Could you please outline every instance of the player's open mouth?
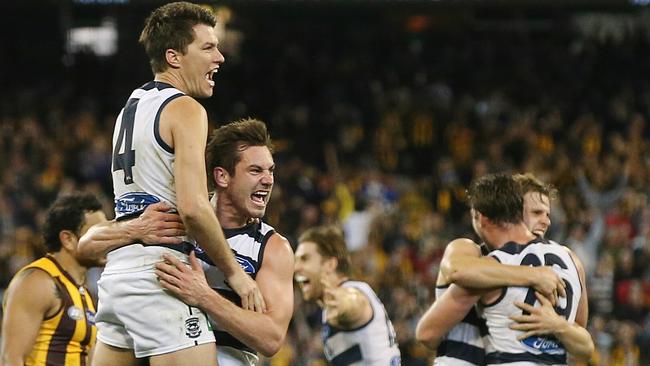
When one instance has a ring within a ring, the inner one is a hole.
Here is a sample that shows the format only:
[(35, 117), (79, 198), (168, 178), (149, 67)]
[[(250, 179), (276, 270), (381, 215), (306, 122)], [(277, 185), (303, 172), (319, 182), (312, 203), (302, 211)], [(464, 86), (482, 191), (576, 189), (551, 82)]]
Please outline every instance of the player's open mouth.
[(269, 192), (267, 191), (257, 191), (251, 195), (251, 200), (258, 205), (262, 206), (266, 205), (266, 199), (268, 196)]
[(294, 278), (296, 282), (300, 285), (310, 284), (308, 283), (310, 282), (309, 280), (306, 276), (300, 275), (295, 275)]
[(218, 68), (216, 68), (210, 71), (211, 72), (206, 73), (205, 77), (211, 87), (214, 87), (215, 84), (213, 80), (213, 75), (217, 73), (218, 72)]

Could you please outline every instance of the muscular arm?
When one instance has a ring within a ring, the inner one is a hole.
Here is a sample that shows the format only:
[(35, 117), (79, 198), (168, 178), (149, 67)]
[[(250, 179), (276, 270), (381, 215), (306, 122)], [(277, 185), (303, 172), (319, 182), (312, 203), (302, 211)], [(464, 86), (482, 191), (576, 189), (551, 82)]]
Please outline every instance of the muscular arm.
[(180, 97), (171, 102), (163, 111), (161, 117), (161, 131), (166, 125), (170, 128), (172, 143), (175, 152), (174, 177), (178, 211), (188, 232), (202, 247), (219, 270), (224, 273), (229, 283), (242, 299), (244, 308), (248, 308), (263, 311), (265, 306), (262, 296), (254, 281), (249, 277), (237, 263), (231, 250), (227, 243), (218, 220), (208, 199), (207, 181), (205, 177), (205, 149), (207, 137), (207, 116), (203, 107), (190, 97)]
[(566, 347), (566, 342), (571, 342), (576, 344), (574, 347), (573, 352), (569, 351), (570, 356), (579, 359), (588, 360), (593, 352), (595, 347), (593, 340), (587, 330), (588, 312), (588, 292), (586, 286), (586, 279), (584, 267), (580, 260), (571, 250), (567, 248), (577, 268), (582, 288), (582, 292), (577, 311), (575, 323), (571, 325), (576, 329), (565, 337), (571, 337), (571, 339), (563, 340), (558, 337)]
[(513, 315), (509, 317), (518, 323), (509, 326), (513, 329), (526, 332), (517, 338), (520, 340), (535, 335), (553, 334), (564, 346), (570, 356), (578, 360), (588, 360), (594, 349), (593, 342), (590, 335), (586, 329), (576, 323), (570, 323), (563, 317), (557, 314), (551, 303), (547, 298), (540, 294), (536, 293), (538, 301), (540, 302), (541, 306), (534, 307), (528, 304), (521, 302), (515, 302), (515, 305), (529, 314), (525, 315)]
[(368, 322), (373, 317), (373, 310), (368, 298), (359, 289), (339, 286), (324, 279), (320, 282), (323, 284), (323, 304), (327, 317), (326, 321), (330, 324), (336, 327), (347, 330), (356, 328)]
[(5, 309), (3, 317), (1, 356), (0, 362), (7, 366), (23, 366), (33, 347), (42, 321), (45, 317), (53, 315), (60, 303), (56, 297), (58, 292), (52, 279), (48, 274), (38, 269), (32, 270), (28, 269), (12, 281), (5, 296)]
[(460, 287), (456, 285), (452, 284), (443, 294), (440, 298), (436, 299), (435, 301), (418, 322), (416, 329), (416, 340), (422, 343), (429, 348), (435, 350), (438, 346), (443, 336), (446, 334), (468, 314), (474, 304), (479, 300), (480, 296), (477, 292)]
[(78, 252), (81, 257), (92, 260), (98, 260), (104, 257), (109, 251), (137, 242), (148, 244), (179, 244), (183, 241), (178, 237), (185, 234), (182, 222), (177, 214), (166, 212), (174, 207), (166, 203), (160, 202), (147, 207), (140, 217), (125, 221), (108, 221), (93, 226), (79, 239)]
[(167, 258), (172, 265), (162, 263), (157, 265), (157, 273), (161, 279), (161, 284), (187, 303), (201, 308), (225, 330), (248, 346), (268, 357), (276, 353), (284, 342), (289, 322), (293, 313), (293, 279), (294, 257), (288, 241), (276, 233), (267, 242), (263, 264), (255, 279), (266, 300), (267, 312), (261, 313), (245, 310), (229, 301), (210, 288), (206, 281), (201, 266), (195, 256), (191, 255), (192, 269), (186, 266), (172, 257)]
[(510, 318), (520, 323), (511, 326), (512, 329), (521, 330), (527, 332), (518, 338), (521, 339), (534, 335), (553, 334), (560, 340), (566, 349), (570, 357), (579, 360), (588, 360), (593, 352), (594, 348), (594, 344), (590, 334), (586, 329), (588, 314), (588, 302), (587, 293), (585, 285), (585, 277), (583, 265), (574, 253), (567, 249), (577, 267), (582, 289), (582, 292), (578, 306), (575, 323), (570, 323), (563, 317), (558, 315), (548, 299), (538, 293), (536, 294), (541, 306), (535, 307), (519, 302), (514, 304), (531, 314), (527, 315), (515, 315)]
[(558, 275), (549, 267), (534, 267), (506, 265), (482, 256), (479, 248), (474, 242), (468, 239), (462, 238), (450, 242), (446, 249), (441, 262), (440, 272), (442, 284), (454, 283), (465, 288), (491, 288), (513, 286), (533, 287), (546, 296), (552, 297), (554, 289), (562, 295), (564, 294), (564, 283)]

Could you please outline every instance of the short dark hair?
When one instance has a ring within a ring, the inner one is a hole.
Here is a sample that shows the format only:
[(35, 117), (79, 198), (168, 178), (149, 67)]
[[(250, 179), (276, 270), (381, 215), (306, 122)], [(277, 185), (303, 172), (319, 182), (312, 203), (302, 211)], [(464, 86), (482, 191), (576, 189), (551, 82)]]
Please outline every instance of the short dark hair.
[(549, 200), (553, 200), (557, 198), (558, 194), (558, 191), (553, 185), (545, 183), (540, 180), (531, 173), (526, 173), (522, 174), (516, 174), (512, 177), (522, 186), (522, 190), (523, 194), (530, 192), (534, 192), (539, 193), (549, 198)]
[(502, 174), (488, 174), (477, 179), (472, 182), (468, 190), (468, 196), (470, 207), (484, 215), (493, 222), (498, 224), (503, 223), (518, 223), (523, 221), (523, 196), (522, 185), (510, 175)]
[(351, 272), (350, 258), (344, 238), (343, 231), (338, 227), (331, 225), (319, 226), (308, 229), (299, 236), (298, 243), (308, 242), (312, 242), (316, 244), (319, 254), (326, 258), (336, 258), (338, 262), (337, 268), (337, 272), (348, 276)]
[(215, 167), (222, 167), (231, 175), (235, 175), (235, 166), (241, 159), (241, 152), (251, 146), (266, 146), (273, 153), (273, 145), (265, 123), (257, 119), (247, 118), (229, 123), (214, 130), (206, 147), (206, 162), (208, 174), (212, 178), (212, 172)]
[(193, 27), (198, 24), (203, 24), (214, 27), (217, 21), (216, 16), (209, 10), (201, 6), (187, 2), (176, 2), (164, 5), (154, 10), (145, 21), (145, 25), (138, 41), (144, 46), (146, 52), (150, 59), (151, 68), (154, 73), (162, 72), (166, 70), (168, 66), (166, 59), (165, 53), (167, 49), (173, 49), (186, 54), (188, 45), (194, 41), (195, 35)]
[(61, 196), (50, 206), (47, 212), (45, 222), (42, 230), (46, 248), (50, 252), (56, 252), (60, 250), (62, 245), (59, 238), (59, 233), (64, 230), (69, 230), (75, 233), (76, 235), (80, 235), (80, 231), (85, 222), (85, 214), (101, 210), (102, 206), (98, 199), (93, 194), (82, 192), (76, 192)]

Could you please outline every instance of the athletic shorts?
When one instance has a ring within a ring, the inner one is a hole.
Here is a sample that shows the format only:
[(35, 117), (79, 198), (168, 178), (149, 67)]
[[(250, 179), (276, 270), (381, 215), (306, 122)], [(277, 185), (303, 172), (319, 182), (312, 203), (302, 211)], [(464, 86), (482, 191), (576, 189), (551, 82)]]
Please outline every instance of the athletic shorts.
[(258, 360), (258, 356), (254, 354), (231, 347), (227, 346), (217, 346), (217, 357), (219, 366), (253, 366), (257, 365)]
[[(200, 309), (189, 306), (170, 294), (160, 286), (152, 264), (150, 263), (139, 268), (132, 268), (113, 271), (107, 267), (98, 282), (98, 291), (99, 299), (96, 317), (97, 337), (101, 342), (118, 348), (133, 349), (137, 358), (159, 355), (176, 351), (206, 343), (215, 342), (213, 332), (206, 315)], [(181, 253), (175, 252), (177, 256), (185, 256)]]

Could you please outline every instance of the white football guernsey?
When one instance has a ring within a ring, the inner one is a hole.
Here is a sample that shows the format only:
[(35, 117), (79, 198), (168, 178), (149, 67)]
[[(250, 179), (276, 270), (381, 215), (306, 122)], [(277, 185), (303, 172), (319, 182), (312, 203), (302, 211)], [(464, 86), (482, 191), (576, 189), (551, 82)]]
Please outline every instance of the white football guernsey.
[(326, 323), (326, 311), (323, 310), (323, 322), (322, 335), (324, 343), (324, 353), (330, 365), (335, 366), (363, 365), (378, 366), (399, 366), (401, 362), (400, 352), (397, 344), (395, 331), (383, 305), (373, 290), (367, 283), (358, 281), (346, 281), (341, 286), (354, 288), (362, 292), (368, 300), (373, 310), (373, 316), (369, 322), (355, 329), (349, 330), (340, 329)]
[[(107, 256), (107, 263), (98, 283), (99, 298), (96, 319), (98, 341), (120, 348), (132, 349), (138, 358), (163, 354), (216, 341), (206, 315), (199, 309), (187, 305), (163, 289), (154, 271), (154, 264), (161, 261), (163, 253), (169, 253), (187, 263), (187, 251), (181, 250), (193, 246), (189, 243), (178, 247), (168, 246), (144, 245), (136, 243), (113, 250)], [(152, 81), (133, 91), (116, 122), (113, 138), (113, 152), (112, 169), (115, 199), (115, 212), (118, 220), (138, 216), (149, 204), (164, 201), (176, 206), (173, 174), (174, 152), (161, 138), (159, 132), (159, 121), (162, 110), (171, 100), (186, 95), (168, 84)]]
[[(267, 242), (275, 233), (273, 227), (263, 222), (254, 222), (240, 228), (228, 229), (223, 229), (228, 244), (233, 252), (238, 263), (248, 275), (255, 279), (262, 266)], [(249, 347), (229, 333), (214, 319), (210, 319), (218, 348), (219, 365), (226, 366), (249, 366), (251, 360), (258, 361), (257, 352)], [(222, 272), (212, 265), (212, 261), (205, 255), (198, 256), (203, 260), (203, 266), (208, 283), (213, 289), (232, 302), (241, 307), (241, 299), (237, 294), (227, 283)], [(227, 352), (222, 352), (223, 347), (228, 347)]]
[[(566, 351), (563, 345), (553, 336), (534, 336), (520, 341), (516, 338), (524, 332), (512, 330), (508, 327), (514, 322), (509, 319), (510, 315), (523, 312), (512, 303), (517, 300), (533, 305), (537, 302), (533, 288), (527, 287), (509, 287), (504, 289), (502, 294), (494, 303), (484, 305), (483, 313), (489, 330), (486, 345), (486, 365), (567, 365)], [(555, 309), (557, 313), (563, 316), (571, 323), (575, 322), (576, 315), (582, 292), (582, 287), (577, 268), (566, 247), (561, 245), (538, 238), (524, 245), (512, 242), (508, 243), (501, 248), (489, 254), (504, 264), (532, 266), (550, 265), (562, 278), (566, 285), (567, 298), (560, 298)]]
[[(442, 339), (436, 351), (436, 357), (433, 365), (440, 366), (480, 366), (484, 365), (485, 350), (483, 337), (487, 336), (487, 329), (484, 318), (479, 317), (475, 306), (473, 306), (470, 311), (461, 322), (453, 327)], [(450, 285), (436, 286), (436, 299), (440, 298)]]
[[(164, 201), (176, 207), (176, 198), (173, 170), (175, 151), (163, 141), (159, 132), (159, 123), (162, 110), (171, 101), (185, 94), (167, 83), (152, 81), (133, 91), (126, 104), (117, 118), (113, 136), (112, 174), (115, 200), (115, 212), (117, 220), (125, 219), (139, 215), (150, 204)], [(135, 268), (148, 267), (160, 259), (160, 252), (170, 250), (160, 247), (135, 244), (116, 249), (108, 254), (105, 271), (114, 272), (128, 271)], [(188, 245), (182, 246), (170, 246), (170, 248), (187, 252)], [(193, 241), (185, 238), (189, 244)]]

